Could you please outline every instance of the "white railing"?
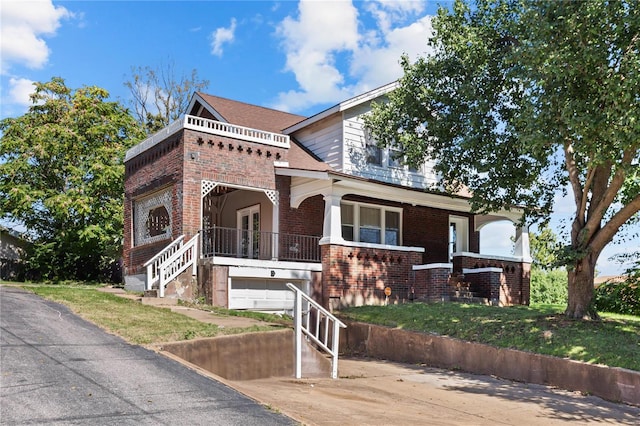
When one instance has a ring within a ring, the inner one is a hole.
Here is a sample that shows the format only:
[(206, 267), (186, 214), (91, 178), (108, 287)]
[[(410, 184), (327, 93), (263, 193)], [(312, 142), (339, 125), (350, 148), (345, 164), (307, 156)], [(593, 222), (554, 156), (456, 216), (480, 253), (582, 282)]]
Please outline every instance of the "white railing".
[(146, 275), (145, 290), (151, 290), (155, 284), (159, 283), (160, 279), (160, 267), (163, 263), (183, 246), (184, 235), (181, 235), (143, 265), (146, 269)]
[(125, 157), (125, 162), (156, 145), (184, 128), (222, 136), (226, 136), (283, 148), (289, 148), (290, 144), (290, 139), (288, 135), (279, 134), (227, 123), (195, 116), (187, 115), (170, 124), (127, 151)]
[(294, 318), (295, 344), (295, 375), (299, 380), (302, 376), (302, 333), (332, 357), (332, 366), (331, 377), (336, 380), (338, 372), (338, 360), (339, 336), (340, 328), (346, 328), (346, 325), (319, 304), (313, 300), (301, 290), (291, 283), (286, 283), (287, 287), (295, 293)]
[(280, 147), (289, 148), (290, 144), (289, 136), (271, 132), (259, 130), (200, 117), (187, 115), (185, 118), (184, 127), (194, 130), (224, 136)]
[(192, 275), (197, 275), (197, 262), (198, 258), (197, 254), (199, 235), (197, 234), (184, 244), (164, 261), (160, 266), (158, 271), (159, 279), (159, 297), (164, 297), (164, 291), (167, 284), (188, 268), (192, 267)]

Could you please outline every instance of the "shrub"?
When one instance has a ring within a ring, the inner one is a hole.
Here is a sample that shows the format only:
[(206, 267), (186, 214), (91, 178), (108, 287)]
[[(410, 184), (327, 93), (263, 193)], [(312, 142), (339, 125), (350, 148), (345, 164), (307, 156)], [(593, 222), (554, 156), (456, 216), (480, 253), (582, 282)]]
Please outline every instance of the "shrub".
[(640, 316), (640, 280), (630, 277), (626, 282), (606, 282), (597, 287), (595, 291), (594, 301), (596, 309), (599, 311)]
[(531, 297), (531, 303), (538, 304), (567, 304), (568, 290), (567, 272), (563, 269), (556, 269), (548, 271), (542, 270), (534, 267), (531, 272)]

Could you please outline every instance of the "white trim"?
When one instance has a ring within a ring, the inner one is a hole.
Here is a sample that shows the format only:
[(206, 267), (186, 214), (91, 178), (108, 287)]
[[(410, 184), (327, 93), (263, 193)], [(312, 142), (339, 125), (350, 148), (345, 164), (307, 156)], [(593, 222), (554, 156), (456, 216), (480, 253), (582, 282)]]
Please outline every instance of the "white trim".
[(269, 269), (284, 269), (300, 271), (307, 271), (322, 272), (322, 263), (316, 263), (290, 262), (283, 261), (265, 260), (239, 258), (214, 256), (212, 260), (214, 265), (247, 267)]
[(453, 268), (453, 264), (451, 263), (431, 263), (433, 264), (413, 265), (411, 269), (415, 271), (420, 270), (441, 269), (447, 269), (452, 270)]
[(314, 171), (301, 169), (289, 168), (276, 168), (275, 173), (277, 175), (296, 177), (300, 177), (321, 180), (330, 180), (329, 174), (325, 171)]
[(463, 268), (462, 273), (466, 275), (469, 274), (481, 273), (492, 272), (500, 273), (504, 272), (502, 268), (492, 267), (486, 267), (484, 268), (477, 268), (473, 269)]
[(319, 245), (324, 245), (329, 244), (338, 245), (357, 248), (364, 248), (386, 250), (400, 251), (411, 252), (418, 252), (422, 253), (425, 252), (425, 248), (421, 247), (401, 246), (394, 246), (390, 245), (376, 244), (357, 242), (347, 241), (343, 239), (328, 239), (322, 238), (319, 243)]
[(273, 166), (279, 168), (288, 168), (289, 166), (289, 162), (287, 161), (274, 161)]
[(291, 134), (336, 113), (338, 113), (357, 106), (368, 101), (370, 101), (388, 93), (400, 86), (398, 81), (395, 81), (382, 86), (359, 95), (344, 101), (296, 124), (283, 130), (283, 134)]
[(527, 258), (519, 257), (500, 256), (467, 252), (458, 252), (453, 254), (453, 257), (462, 256), (480, 259), (491, 260), (496, 260), (516, 262), (531, 263), (532, 260)]
[[(343, 204), (353, 207), (353, 234), (354, 241), (360, 242), (360, 230), (362, 227), (360, 219), (360, 208), (362, 207), (379, 210), (380, 212), (380, 227), (375, 229), (380, 229), (380, 238), (383, 242), (379, 245), (386, 245), (386, 217), (385, 213), (388, 211), (396, 213), (399, 215), (399, 226), (398, 233), (399, 245), (402, 246), (403, 223), (402, 219), (403, 215), (403, 210), (402, 208), (383, 205), (345, 200), (341, 200), (341, 208)], [(344, 220), (341, 216), (340, 230), (342, 235), (342, 226), (344, 226)]]

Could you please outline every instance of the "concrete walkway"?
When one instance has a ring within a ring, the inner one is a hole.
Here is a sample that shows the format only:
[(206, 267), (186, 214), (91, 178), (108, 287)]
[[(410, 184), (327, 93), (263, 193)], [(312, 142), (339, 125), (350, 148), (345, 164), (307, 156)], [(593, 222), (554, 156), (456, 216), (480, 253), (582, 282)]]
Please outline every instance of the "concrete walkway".
[[(403, 425), (414, 424), (437, 425), (529, 425), (594, 424), (637, 425), (640, 418), (640, 408), (606, 401), (599, 398), (539, 385), (513, 382), (492, 377), (375, 360), (341, 358), (339, 362), (339, 379), (307, 379), (297, 380), (292, 377), (282, 377), (245, 381), (229, 381), (190, 365), (202, 374), (212, 377), (257, 401), (306, 425)], [(190, 309), (176, 311), (203, 321), (224, 324), (231, 318), (249, 327), (254, 320), (222, 316)]]

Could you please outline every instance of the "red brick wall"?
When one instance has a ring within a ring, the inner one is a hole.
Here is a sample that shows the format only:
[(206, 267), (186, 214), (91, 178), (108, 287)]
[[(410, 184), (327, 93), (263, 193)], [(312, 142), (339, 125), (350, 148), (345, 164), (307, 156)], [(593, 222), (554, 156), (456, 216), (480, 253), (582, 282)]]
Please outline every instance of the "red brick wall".
[(414, 291), (416, 300), (425, 300), (432, 301), (449, 300), (450, 294), (449, 279), (451, 275), (451, 269), (443, 267), (434, 267), (434, 268), (414, 270)]
[(412, 283), (411, 279), (412, 265), (419, 263), (421, 259), (421, 253), (401, 251), (351, 247), (331, 244), (322, 246), (323, 283), (323, 305), (330, 308), (337, 308), (341, 306), (356, 306), (366, 304), (379, 304), (385, 301), (384, 289), (389, 286), (392, 291), (389, 301), (394, 303), (408, 301)]
[(280, 233), (314, 236), (323, 236), (324, 198), (320, 195), (311, 197), (304, 200), (297, 209), (290, 207), (290, 190), (291, 178), (287, 176), (276, 176), (276, 183), (280, 198), (279, 201), (279, 217)]
[(197, 234), (201, 226), (201, 181), (205, 180), (266, 189), (276, 189), (273, 161), (287, 161), (288, 149), (213, 135), (186, 129), (132, 159), (126, 163), (125, 194), (125, 247), (124, 254), (126, 274), (141, 273), (141, 265), (172, 240), (167, 240), (158, 247), (154, 243), (152, 254), (147, 246), (133, 247), (132, 222), (132, 205), (135, 198), (152, 193), (163, 187), (171, 186), (173, 191), (172, 239), (184, 233), (186, 240)]
[[(503, 271), (499, 278), (492, 277), (490, 278), (483, 276), (486, 274), (465, 274), (465, 280), (472, 283), (472, 291), (476, 291), (474, 287), (480, 289), (485, 295), (490, 288), (491, 298), (494, 299), (504, 305), (518, 305), (516, 304), (528, 305), (530, 301), (530, 264), (522, 262), (499, 259), (483, 258), (464, 256), (454, 256), (453, 265), (454, 272), (462, 272), (463, 269), (494, 268), (499, 268)], [(499, 296), (496, 297), (496, 286), (500, 287)]]
[[(181, 234), (181, 222), (182, 210), (179, 196), (180, 192), (178, 184), (182, 178), (183, 151), (182, 146), (182, 132), (171, 137), (125, 163), (125, 169), (124, 239), (123, 256), (125, 268), (125, 274), (135, 274), (144, 272), (142, 265), (173, 239)], [(172, 211), (172, 237), (160, 242), (133, 247), (133, 204), (135, 199), (145, 195), (151, 194), (162, 188), (171, 187), (173, 192)]]
[(436, 263), (444, 263), (449, 262), (449, 253), (448, 249), (449, 233), (449, 215), (465, 216), (469, 218), (469, 227), (470, 231), (469, 240), (469, 251), (474, 252), (479, 252), (479, 232), (473, 232), (474, 226), (473, 216), (457, 212), (418, 206), (403, 205), (403, 241), (405, 246), (410, 246), (423, 247), (426, 249), (421, 263), (425, 264)]

